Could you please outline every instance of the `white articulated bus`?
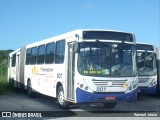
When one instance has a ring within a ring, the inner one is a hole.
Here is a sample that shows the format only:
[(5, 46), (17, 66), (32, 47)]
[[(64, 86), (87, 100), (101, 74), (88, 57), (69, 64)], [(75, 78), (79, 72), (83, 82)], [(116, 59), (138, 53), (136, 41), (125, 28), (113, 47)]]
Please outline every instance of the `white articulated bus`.
[(25, 49), (20, 48), (14, 51), (9, 54), (8, 63), (8, 77), (9, 83), (10, 83), (12, 87), (17, 88), (24, 88), (24, 68), (25, 64), (24, 63), (24, 59)]
[(155, 47), (153, 45), (149, 44), (147, 44), (137, 43), (137, 63), (138, 73), (138, 77), (139, 83), (138, 81), (139, 92), (141, 93), (152, 94), (156, 94), (157, 92), (157, 73), (156, 60), (156, 56)]
[(136, 45), (135, 38), (134, 34), (129, 33), (120, 31), (88, 29), (84, 30), (77, 30), (44, 40), (28, 45), (13, 52), (9, 56), (9, 61), (10, 61), (8, 70), (10, 83), (15, 87), (19, 87), (23, 88), (27, 90), (29, 95), (32, 96), (34, 91), (36, 92), (57, 98), (58, 103), (61, 108), (65, 108), (69, 107), (70, 103), (91, 103), (98, 102), (103, 103), (105, 107), (115, 107), (118, 100), (119, 101), (130, 101), (135, 102), (137, 98), (138, 84), (138, 79), (136, 61)]

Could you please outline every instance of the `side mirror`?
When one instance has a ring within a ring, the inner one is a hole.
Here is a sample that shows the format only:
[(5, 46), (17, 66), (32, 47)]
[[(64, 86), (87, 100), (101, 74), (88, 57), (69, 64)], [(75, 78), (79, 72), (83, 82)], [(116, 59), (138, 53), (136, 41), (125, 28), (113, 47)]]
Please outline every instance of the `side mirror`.
[(79, 51), (79, 43), (77, 42), (73, 44), (73, 51), (74, 53), (78, 53)]

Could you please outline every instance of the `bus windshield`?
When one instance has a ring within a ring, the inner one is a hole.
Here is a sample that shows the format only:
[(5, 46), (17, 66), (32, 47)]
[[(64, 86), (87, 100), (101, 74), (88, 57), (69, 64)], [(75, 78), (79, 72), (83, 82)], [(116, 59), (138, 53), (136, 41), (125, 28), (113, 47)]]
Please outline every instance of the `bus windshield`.
[(136, 54), (136, 50), (134, 45), (118, 43), (114, 43), (96, 42), (84, 42), (80, 43), (80, 50), (78, 60), (78, 70), (80, 74), (87, 76), (104, 77), (108, 76), (109, 77), (114, 77), (135, 76), (136, 74), (136, 69), (135, 71), (136, 65), (136, 64), (132, 62), (135, 62), (136, 57), (135, 52)]
[(156, 57), (154, 53), (152, 52), (146, 52), (138, 51), (137, 54), (137, 63), (138, 75), (141, 76), (149, 76), (156, 75), (156, 60), (155, 56)]

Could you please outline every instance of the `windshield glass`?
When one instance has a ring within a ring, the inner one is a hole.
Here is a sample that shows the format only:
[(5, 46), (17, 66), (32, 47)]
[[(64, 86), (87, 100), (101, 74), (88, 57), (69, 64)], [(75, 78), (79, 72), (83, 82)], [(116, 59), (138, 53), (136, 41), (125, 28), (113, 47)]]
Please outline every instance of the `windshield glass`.
[(80, 74), (88, 76), (110, 76), (114, 77), (125, 76), (134, 76), (136, 73), (134, 69), (135, 69), (136, 64), (133, 65), (133, 60), (134, 62), (136, 58), (135, 56), (137, 55), (134, 55), (136, 50), (134, 45), (122, 44), (113, 43), (91, 42), (82, 42), (84, 43), (80, 43), (80, 51), (78, 59), (78, 70), (80, 73)]
[(138, 51), (137, 54), (137, 61), (138, 75), (141, 76), (147, 76), (156, 75), (156, 61), (155, 54), (152, 52), (142, 52)]

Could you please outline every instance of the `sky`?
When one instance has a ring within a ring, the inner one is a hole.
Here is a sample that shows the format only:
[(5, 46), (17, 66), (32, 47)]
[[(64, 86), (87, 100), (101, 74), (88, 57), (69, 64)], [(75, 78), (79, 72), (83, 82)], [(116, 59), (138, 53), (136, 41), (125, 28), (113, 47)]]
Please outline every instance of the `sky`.
[(136, 36), (136, 41), (139, 42), (152, 44), (156, 46), (156, 47), (160, 47), (160, 0), (0, 0), (0, 50), (6, 50), (10, 49), (14, 50), (31, 43), (59, 35), (68, 32), (78, 29), (104, 29), (119, 30), (134, 33)]

